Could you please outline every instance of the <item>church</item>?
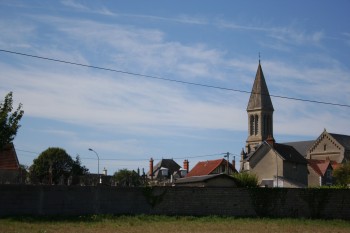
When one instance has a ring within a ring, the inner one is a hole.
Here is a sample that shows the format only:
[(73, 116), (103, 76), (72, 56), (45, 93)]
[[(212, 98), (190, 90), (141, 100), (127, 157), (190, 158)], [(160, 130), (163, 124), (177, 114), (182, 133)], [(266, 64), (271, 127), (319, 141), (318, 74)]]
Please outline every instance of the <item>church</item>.
[(248, 116), (248, 136), (246, 142), (245, 149), (241, 149), (240, 172), (249, 172), (257, 175), (260, 186), (265, 187), (282, 187), (299, 188), (319, 186), (332, 184), (332, 179), (331, 175), (333, 170), (350, 159), (350, 136), (337, 134), (328, 133), (326, 130), (315, 140), (285, 143), (276, 143), (273, 134), (273, 115), (274, 109), (262, 69), (260, 60), (246, 111)]

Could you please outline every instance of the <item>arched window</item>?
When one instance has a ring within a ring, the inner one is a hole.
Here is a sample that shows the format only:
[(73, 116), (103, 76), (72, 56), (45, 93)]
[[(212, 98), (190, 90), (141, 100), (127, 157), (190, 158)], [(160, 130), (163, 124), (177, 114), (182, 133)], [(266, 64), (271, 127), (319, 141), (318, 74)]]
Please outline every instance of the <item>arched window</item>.
[(254, 117), (252, 114), (250, 117), (250, 135), (253, 135), (254, 133)]
[(255, 115), (255, 135), (259, 134), (258, 133), (259, 126), (259, 122), (258, 115)]

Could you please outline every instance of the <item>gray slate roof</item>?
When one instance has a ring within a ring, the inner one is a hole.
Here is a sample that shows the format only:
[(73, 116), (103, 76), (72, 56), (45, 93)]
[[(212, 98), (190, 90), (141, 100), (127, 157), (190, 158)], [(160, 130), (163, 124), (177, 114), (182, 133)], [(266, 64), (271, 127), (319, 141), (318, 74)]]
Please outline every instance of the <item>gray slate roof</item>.
[(223, 173), (219, 174), (215, 174), (199, 176), (194, 176), (178, 179), (175, 182), (175, 184), (184, 183), (204, 182), (205, 181), (218, 177), (222, 176), (231, 179), (236, 180), (233, 177)]
[(346, 150), (350, 150), (350, 136), (348, 135), (343, 135), (339, 134), (329, 133), (332, 137), (340, 143)]
[[(158, 178), (160, 176), (160, 172), (159, 174), (161, 168), (165, 168), (169, 169), (168, 177), (169, 176), (170, 178), (170, 175), (177, 171), (182, 167), (176, 163), (173, 159), (163, 159), (157, 163), (153, 168), (153, 172), (154, 178)], [(148, 175), (150, 175), (149, 173), (148, 171)]]
[(284, 144), (275, 143), (274, 146), (274, 148), (283, 158), (284, 159), (291, 162), (302, 163), (307, 163), (307, 161), (303, 156), (302, 154), (301, 154), (292, 146)]
[(247, 109), (247, 111), (252, 110), (257, 110), (262, 109), (269, 110), (273, 111), (274, 110), (270, 96), (266, 83), (261, 66), (260, 62), (259, 60), (259, 64), (256, 75), (251, 94), (248, 104)]
[(308, 141), (299, 141), (293, 142), (281, 143), (283, 144), (291, 146), (295, 148), (302, 156), (306, 158), (307, 154), (308, 151), (315, 142), (315, 140), (310, 140)]

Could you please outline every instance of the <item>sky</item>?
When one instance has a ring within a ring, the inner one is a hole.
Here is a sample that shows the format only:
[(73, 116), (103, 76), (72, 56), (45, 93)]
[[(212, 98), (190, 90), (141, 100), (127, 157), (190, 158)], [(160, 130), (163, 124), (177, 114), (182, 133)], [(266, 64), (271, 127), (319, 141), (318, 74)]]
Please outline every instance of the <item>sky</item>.
[[(74, 158), (79, 155), (82, 163), (93, 173), (97, 173), (97, 157), (91, 148), (99, 155), (100, 173), (105, 167), (110, 175), (121, 169), (148, 171), (151, 156), (157, 164), (161, 158), (172, 158), (182, 167), (184, 158), (190, 161), (190, 169), (199, 161), (223, 158), (223, 153), (231, 152), (230, 160), (235, 156), (238, 168), (241, 151), (248, 136), (247, 105), (252, 87), (259, 62), (259, 56), (266, 81), (271, 95), (345, 105), (320, 104), (277, 97), (271, 97), (274, 108), (274, 137), (277, 143), (316, 139), (325, 129), (329, 132), (349, 135), (350, 95), (350, 16), (350, 2), (345, 0), (331, 1), (264, 1), (201, 0), (179, 1), (160, 0), (138, 1), (83, 1), (69, 0), (53, 1), (0, 0), (0, 96), (2, 100), (8, 92), (13, 91), (14, 105), (23, 104), (24, 116), (14, 142), (20, 164), (30, 166), (38, 155), (49, 147), (61, 147)], [(41, 57), (69, 62), (65, 63), (36, 58)], [(218, 88), (186, 84), (194, 83)], [(19, 55), (24, 54), (38, 57)]]

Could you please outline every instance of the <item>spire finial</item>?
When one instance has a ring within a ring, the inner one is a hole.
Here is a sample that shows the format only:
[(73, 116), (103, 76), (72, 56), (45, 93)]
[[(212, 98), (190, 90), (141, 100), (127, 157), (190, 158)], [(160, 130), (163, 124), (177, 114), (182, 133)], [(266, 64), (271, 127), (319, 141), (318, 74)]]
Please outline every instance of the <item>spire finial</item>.
[(259, 66), (260, 64), (260, 51), (259, 53)]

